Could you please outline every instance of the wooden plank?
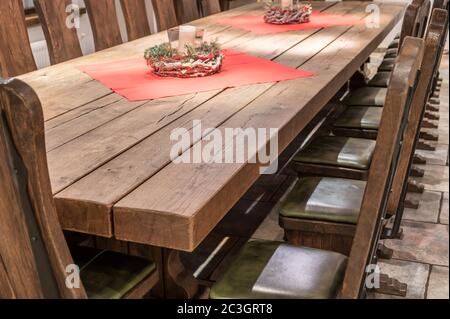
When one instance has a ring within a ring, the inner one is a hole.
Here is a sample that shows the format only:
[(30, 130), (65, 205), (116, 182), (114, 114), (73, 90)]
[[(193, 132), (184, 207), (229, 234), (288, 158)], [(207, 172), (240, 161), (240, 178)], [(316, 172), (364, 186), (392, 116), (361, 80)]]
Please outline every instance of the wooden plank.
[[(204, 125), (211, 127), (217, 127), (244, 107), (274, 83), (237, 88), (228, 90), (146, 139), (141, 143), (115, 159), (111, 161), (74, 185), (56, 195), (57, 206), (61, 214), (61, 220), (66, 228), (90, 233), (101, 224), (100, 219), (107, 223), (112, 205), (170, 162), (170, 152), (171, 144), (168, 137), (173, 129), (180, 127), (192, 128), (192, 120), (202, 119)], [(288, 42), (282, 41), (283, 37), (279, 34), (277, 44), (281, 47), (290, 48), (293, 42), (297, 43), (305, 39), (310, 39), (310, 35), (320, 31), (314, 30), (296, 32), (293, 37), (287, 38)], [(80, 168), (80, 165), (90, 165), (88, 159), (80, 153), (79, 144), (75, 141), (75, 146), (69, 148), (75, 150), (78, 154), (69, 156), (75, 160), (82, 158), (82, 163), (75, 163), (67, 165), (67, 158), (54, 157), (62, 164), (61, 171), (67, 166)], [(354, 6), (350, 7), (344, 5), (333, 7), (331, 12), (338, 13), (354, 10)], [(270, 58), (276, 57), (280, 53), (270, 51), (263, 57)], [(288, 65), (298, 68), (300, 59), (293, 60)], [(315, 41), (320, 41), (324, 45), (328, 44), (318, 36)], [(87, 212), (78, 220), (79, 211)], [(365, 14), (364, 7), (360, 6), (360, 12)], [(120, 170), (124, 165), (130, 167), (126, 170)], [(88, 223), (87, 220), (96, 220), (96, 223)], [(91, 227), (89, 231), (85, 228), (87, 224)], [(345, 32), (340, 28), (337, 34)], [(93, 182), (97, 187), (91, 187)], [(149, 157), (152, 161), (146, 161)]]
[[(259, 176), (259, 166), (255, 164), (170, 164), (114, 206), (114, 216), (115, 234), (117, 238), (183, 250), (192, 251)], [(400, 19), (404, 5), (384, 5), (380, 5), (381, 12), (380, 28), (368, 29), (364, 26), (353, 27), (301, 67), (305, 69), (318, 72), (317, 76), (278, 83), (224, 124), (220, 129), (240, 127), (279, 128), (279, 153), (283, 150), (355, 71), (359, 68)]]

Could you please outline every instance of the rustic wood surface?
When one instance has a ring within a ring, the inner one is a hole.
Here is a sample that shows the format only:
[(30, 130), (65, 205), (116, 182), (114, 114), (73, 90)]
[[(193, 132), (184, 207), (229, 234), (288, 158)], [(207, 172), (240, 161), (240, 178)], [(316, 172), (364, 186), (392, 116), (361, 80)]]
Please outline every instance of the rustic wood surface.
[(5, 77), (15, 76), (36, 70), (36, 65), (33, 56), (31, 48), (25, 20), (25, 14), (23, 4), (21, 0), (14, 0), (10, 1), (0, 1), (0, 44), (0, 76)]
[(357, 298), (361, 297), (365, 281), (366, 271), (366, 266), (373, 263), (373, 259), (376, 253), (382, 227), (388, 199), (386, 194), (391, 189), (395, 171), (397, 167), (400, 150), (400, 142), (402, 134), (402, 126), (408, 115), (407, 111), (411, 103), (409, 98), (410, 90), (415, 84), (423, 55), (423, 40), (411, 37), (406, 37), (395, 65), (387, 93), (373, 158), (358, 220), (341, 294), (341, 298)]
[[(203, 127), (216, 127), (222, 131), (227, 127), (279, 128), (279, 153), (283, 150), (364, 62), (401, 18), (405, 8), (404, 4), (380, 4), (380, 28), (367, 28), (365, 24), (267, 35), (257, 35), (247, 31), (216, 23), (215, 19), (220, 16), (262, 14), (262, 4), (253, 4), (194, 21), (193, 25), (205, 27), (209, 38), (217, 38), (224, 48), (232, 48), (289, 66), (317, 72), (316, 76), (275, 83), (267, 83), (140, 102), (129, 102), (78, 70), (75, 66), (141, 56), (145, 48), (166, 40), (166, 32), (160, 33), (22, 76), (21, 78), (34, 88), (42, 102), (46, 121), (47, 148), (51, 182), (62, 224), (65, 229), (128, 241), (187, 251), (192, 251), (196, 247), (259, 176), (259, 166), (255, 164), (171, 164), (169, 154), (172, 145), (169, 139), (171, 130), (179, 127), (192, 128), (192, 120), (202, 120)], [(336, 14), (367, 17), (366, 3), (359, 1), (340, 2), (314, 2), (314, 9)]]
[(85, 3), (89, 18), (94, 38), (95, 50), (99, 51), (122, 44), (122, 39), (119, 24), (117, 18), (117, 12), (115, 4), (115, 0), (86, 0)]
[(124, 16), (127, 30), (128, 42), (151, 34), (150, 28), (147, 16), (146, 6), (144, 0), (121, 0), (121, 6)]
[(72, 3), (70, 0), (35, 0), (35, 5), (36, 11), (38, 14), (48, 47), (50, 60), (52, 64), (56, 64), (82, 56), (82, 51), (77, 34), (76, 27), (68, 28), (66, 22), (67, 16), (66, 7)]

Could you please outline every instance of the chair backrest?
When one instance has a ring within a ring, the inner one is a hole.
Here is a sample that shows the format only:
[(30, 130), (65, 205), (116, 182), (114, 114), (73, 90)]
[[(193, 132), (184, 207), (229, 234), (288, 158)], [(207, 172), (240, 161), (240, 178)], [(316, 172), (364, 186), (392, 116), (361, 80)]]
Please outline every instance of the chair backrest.
[(423, 49), (423, 39), (407, 37), (405, 40), (395, 64), (383, 109), (383, 114), (378, 133), (377, 140), (365, 192), (352, 246), (341, 293), (341, 298), (360, 298), (364, 292), (364, 284), (366, 276), (366, 268), (369, 264), (373, 264), (376, 257), (376, 251), (382, 227), (382, 219), (385, 215), (389, 191), (391, 187), (394, 173), (397, 165), (403, 131), (411, 103), (411, 95), (415, 88), (418, 71), (421, 62)]
[(56, 64), (82, 56), (82, 52), (77, 33), (76, 28), (67, 26), (67, 20), (68, 14), (65, 9), (72, 3), (71, 0), (34, 0), (35, 7), (39, 17), (48, 47), (51, 64)]
[(150, 27), (148, 21), (147, 12), (145, 2), (145, 0), (121, 0), (121, 5), (125, 20), (127, 31), (128, 41), (130, 41), (147, 36), (151, 34)]
[(425, 0), (422, 4), (421, 9), (419, 13), (416, 30), (415, 29), (416, 33), (414, 36), (422, 38), (424, 37), (427, 29), (428, 24), (431, 11), (431, 1), (429, 0)]
[(221, 9), (220, 0), (202, 0), (201, 5), (202, 3), (202, 12), (204, 16), (207, 16), (219, 13), (221, 12)]
[(123, 43), (118, 22), (117, 13), (115, 5), (115, 0), (84, 0), (88, 14), (94, 38), (95, 50), (98, 51), (106, 49)]
[(423, 23), (427, 23), (423, 19), (423, 15), (422, 15), (424, 11), (423, 7), (429, 4), (429, 0), (413, 0), (413, 3), (409, 4), (405, 12), (400, 36), (399, 45), (399, 49), (402, 45), (403, 41), (407, 36), (420, 37), (419, 33), (424, 29)]
[(7, 77), (20, 75), (37, 69), (31, 48), (25, 20), (25, 14), (22, 0), (10, 0), (6, 1), (0, 1), (0, 76)]
[(422, 62), (419, 82), (413, 100), (409, 116), (397, 171), (394, 179), (392, 191), (389, 200), (388, 210), (391, 215), (396, 214), (401, 214), (404, 208), (402, 204), (406, 193), (407, 185), (407, 181), (412, 161), (416, 142), (419, 136), (420, 126), (425, 109), (426, 103), (430, 95), (434, 78), (439, 68), (440, 60), (445, 44), (448, 18), (448, 11), (441, 9), (434, 9), (432, 15), (425, 39), (425, 44), (424, 57)]
[(175, 9), (174, 0), (152, 0), (153, 7), (157, 24), (158, 31), (163, 31), (178, 25), (178, 22)]
[(198, 8), (197, 0), (174, 0), (176, 13), (179, 24), (183, 24), (188, 23), (194, 20), (199, 19), (200, 15), (199, 6)]
[(2, 236), (0, 243), (0, 298), (85, 298), (86, 294), (82, 286), (78, 289), (69, 289), (66, 285), (66, 267), (73, 262), (59, 222), (53, 199), (48, 171), (45, 146), (43, 114), (39, 99), (30, 87), (17, 79), (0, 79), (0, 194), (0, 232)]

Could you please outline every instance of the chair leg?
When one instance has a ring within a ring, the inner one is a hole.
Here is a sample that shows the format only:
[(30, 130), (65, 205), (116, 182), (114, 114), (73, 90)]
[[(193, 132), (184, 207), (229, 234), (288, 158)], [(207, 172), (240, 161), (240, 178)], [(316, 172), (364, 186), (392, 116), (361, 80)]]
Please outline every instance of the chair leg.
[(401, 282), (394, 278), (390, 278), (388, 275), (384, 274), (380, 274), (380, 287), (374, 289), (374, 292), (384, 294), (398, 296), (405, 297), (407, 293), (407, 284)]
[(419, 138), (428, 141), (438, 141), (439, 139), (439, 135), (435, 133), (426, 131), (420, 131), (420, 133)]

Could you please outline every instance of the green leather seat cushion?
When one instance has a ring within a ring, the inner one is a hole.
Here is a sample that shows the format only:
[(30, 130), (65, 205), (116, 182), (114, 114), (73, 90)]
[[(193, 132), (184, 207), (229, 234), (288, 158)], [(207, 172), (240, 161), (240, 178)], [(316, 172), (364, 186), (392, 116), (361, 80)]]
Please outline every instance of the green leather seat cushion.
[(398, 38), (396, 39), (395, 39), (390, 43), (388, 47), (389, 49), (392, 48), (398, 48), (399, 44), (399, 38)]
[(396, 58), (398, 55), (398, 48), (391, 48), (386, 50), (384, 58)]
[(342, 284), (347, 262), (347, 257), (338, 253), (303, 247), (296, 247), (279, 242), (259, 241), (250, 241), (245, 245), (232, 264), (223, 275), (211, 288), (210, 298), (215, 299), (326, 299), (335, 298)]
[(93, 299), (118, 299), (122, 297), (148, 276), (156, 270), (155, 264), (145, 259), (126, 255), (110, 251), (100, 250), (87, 247), (76, 246), (70, 248), (74, 261), (80, 268), (81, 281), (85, 288), (88, 298)]
[(327, 165), (350, 168), (365, 170), (369, 168), (375, 146), (376, 141), (367, 139), (347, 137), (329, 136), (323, 136), (315, 139), (294, 157), (294, 161), (303, 163)]
[(345, 102), (347, 105), (354, 106), (383, 106), (384, 104), (387, 92), (387, 88), (379, 87), (364, 87), (357, 89), (353, 92), (352, 92)]
[(382, 71), (380, 72), (379, 72), (368, 82), (368, 86), (373, 87), (383, 87), (387, 88), (390, 82), (391, 74), (393, 73), (386, 71)]
[(307, 177), (299, 180), (283, 202), (280, 212), (280, 215), (285, 217), (352, 224), (356, 224), (358, 219), (359, 214), (366, 185), (365, 181), (354, 180), (338, 178), (320, 177)]
[(388, 72), (392, 71), (395, 65), (396, 58), (385, 58), (382, 62), (378, 69), (378, 71), (383, 71)]
[(348, 128), (353, 129), (357, 129), (378, 130), (382, 115), (383, 108), (375, 107), (349, 106), (339, 117), (334, 124), (335, 127)]

